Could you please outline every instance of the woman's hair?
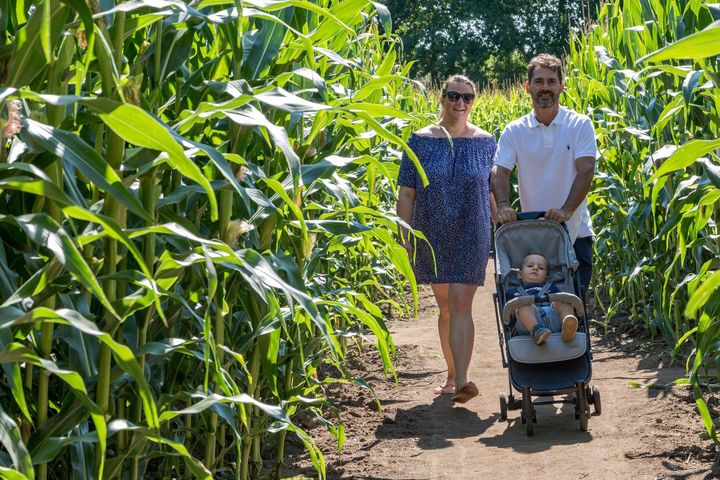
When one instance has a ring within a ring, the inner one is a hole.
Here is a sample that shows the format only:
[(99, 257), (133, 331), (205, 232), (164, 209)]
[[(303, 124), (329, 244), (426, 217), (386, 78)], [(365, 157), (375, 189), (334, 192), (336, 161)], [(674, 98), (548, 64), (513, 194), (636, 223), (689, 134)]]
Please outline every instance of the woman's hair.
[(475, 94), (477, 93), (475, 85), (468, 77), (459, 74), (455, 74), (448, 77), (444, 82), (441, 91), (441, 95), (444, 95), (448, 88), (449, 82), (454, 82), (463, 83), (469, 85), (472, 89), (473, 93)]
[(549, 69), (557, 73), (560, 82), (563, 82), (563, 69), (561, 60), (557, 57), (551, 54), (543, 53), (532, 58), (528, 64), (527, 69), (527, 78), (528, 82), (531, 82), (534, 71), (536, 67), (541, 67)]

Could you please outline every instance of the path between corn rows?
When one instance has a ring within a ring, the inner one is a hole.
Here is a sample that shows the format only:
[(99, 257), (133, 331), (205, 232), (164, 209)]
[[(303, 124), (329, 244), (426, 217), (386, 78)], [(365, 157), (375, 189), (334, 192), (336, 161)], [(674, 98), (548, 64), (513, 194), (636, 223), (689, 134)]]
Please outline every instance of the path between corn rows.
[(342, 454), (329, 451), (330, 441), (324, 447), (328, 468), (328, 478), (379, 479), (594, 479), (719, 478), (709, 471), (713, 464), (707, 459), (707, 442), (700, 440), (701, 422), (693, 411), (686, 386), (660, 389), (632, 388), (629, 382), (638, 382), (642, 385), (667, 384), (684, 375), (681, 366), (659, 368), (661, 355), (644, 351), (630, 339), (599, 342), (595, 338), (592, 385), (598, 385), (601, 391), (603, 415), (590, 417), (588, 432), (581, 432), (571, 405), (538, 406), (534, 437), (527, 437), (519, 418), (519, 410), (509, 411), (509, 422), (499, 421), (498, 393), (508, 389), (507, 372), (501, 365), (492, 294), (494, 290), (492, 265), (490, 261), (486, 285), (479, 289), (475, 302), (476, 343), (469, 376), (479, 387), (481, 395), (463, 406), (453, 406), (449, 396), (433, 396), (432, 387), (443, 382), (445, 374), (436, 334), (436, 316), (429, 290), (422, 290), (419, 320), (393, 321), (390, 326), (398, 352), (397, 366), (399, 385), (385, 379), (379, 370), (368, 372), (368, 378), (383, 406), (381, 413), (358, 394), (346, 391), (341, 416), (346, 424), (347, 438)]

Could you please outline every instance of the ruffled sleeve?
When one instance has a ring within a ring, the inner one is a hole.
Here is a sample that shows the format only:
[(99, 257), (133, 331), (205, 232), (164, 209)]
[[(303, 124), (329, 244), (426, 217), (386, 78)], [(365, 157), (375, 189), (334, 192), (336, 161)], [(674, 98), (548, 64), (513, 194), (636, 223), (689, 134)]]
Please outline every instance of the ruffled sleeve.
[[(403, 153), (398, 176), (397, 183), (399, 186), (408, 187), (413, 189), (417, 189), (417, 176), (418, 178), (417, 170), (414, 164), (405, 151)], [(415, 136), (413, 133), (407, 143), (412, 150), (415, 142)]]

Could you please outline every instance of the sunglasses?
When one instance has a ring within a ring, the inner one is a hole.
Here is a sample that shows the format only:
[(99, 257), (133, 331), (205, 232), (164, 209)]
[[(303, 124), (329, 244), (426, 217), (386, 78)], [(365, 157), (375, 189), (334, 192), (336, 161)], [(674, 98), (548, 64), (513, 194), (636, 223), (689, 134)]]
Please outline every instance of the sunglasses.
[(454, 103), (459, 101), (462, 98), (464, 102), (469, 104), (474, 102), (475, 98), (475, 93), (460, 93), (453, 90), (449, 90), (444, 92), (443, 96), (447, 98), (449, 101)]

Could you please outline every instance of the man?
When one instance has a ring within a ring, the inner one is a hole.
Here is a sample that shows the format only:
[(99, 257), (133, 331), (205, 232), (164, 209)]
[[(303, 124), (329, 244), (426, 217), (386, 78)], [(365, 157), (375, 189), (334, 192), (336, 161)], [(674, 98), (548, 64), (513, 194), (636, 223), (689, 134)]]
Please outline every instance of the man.
[(501, 224), (517, 220), (516, 212), (509, 204), (509, 182), (512, 169), (517, 166), (521, 210), (526, 211), (546, 211), (546, 219), (566, 223), (580, 266), (580, 279), (583, 298), (591, 278), (592, 269), (593, 233), (586, 197), (591, 185), (597, 153), (594, 130), (590, 118), (560, 106), (559, 97), (564, 88), (561, 60), (549, 54), (539, 54), (528, 63), (528, 79), (525, 86), (532, 99), (533, 111), (509, 124), (501, 135), (496, 153), (493, 180), (493, 192), (497, 205), (497, 219)]

